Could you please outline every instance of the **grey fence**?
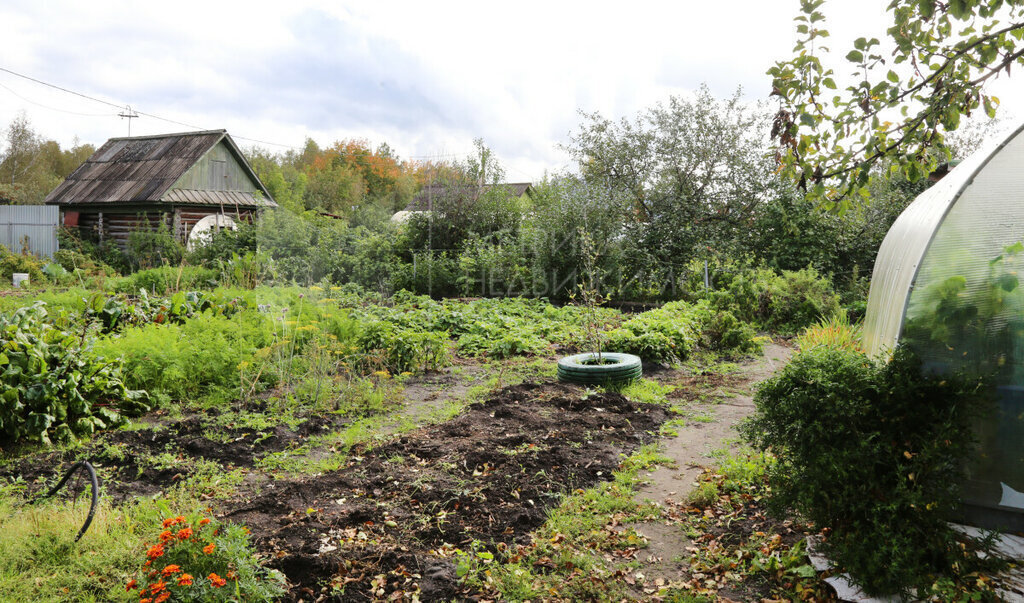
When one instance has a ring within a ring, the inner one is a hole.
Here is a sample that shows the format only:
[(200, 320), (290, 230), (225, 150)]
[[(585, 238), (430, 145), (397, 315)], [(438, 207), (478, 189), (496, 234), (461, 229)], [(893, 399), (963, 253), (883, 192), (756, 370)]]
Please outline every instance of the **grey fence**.
[(32, 205), (34, 206), (0, 205), (0, 243), (15, 253), (19, 253), (26, 248), (31, 253), (40, 257), (51, 258), (58, 249), (57, 232), (59, 217), (59, 208), (55, 206)]

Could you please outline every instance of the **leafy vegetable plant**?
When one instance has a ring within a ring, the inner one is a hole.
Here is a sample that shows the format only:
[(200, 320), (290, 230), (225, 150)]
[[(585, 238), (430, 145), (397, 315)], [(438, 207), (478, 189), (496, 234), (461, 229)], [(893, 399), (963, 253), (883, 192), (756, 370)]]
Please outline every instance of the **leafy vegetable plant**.
[(53, 441), (64, 442), (125, 422), (121, 413), (139, 414), (149, 408), (147, 392), (127, 390), (123, 380), (122, 364), (119, 360), (108, 361), (93, 354), (86, 345), (87, 339), (49, 320), (43, 303), (38, 303), (0, 317), (0, 440), (14, 441), (25, 438), (49, 444)]

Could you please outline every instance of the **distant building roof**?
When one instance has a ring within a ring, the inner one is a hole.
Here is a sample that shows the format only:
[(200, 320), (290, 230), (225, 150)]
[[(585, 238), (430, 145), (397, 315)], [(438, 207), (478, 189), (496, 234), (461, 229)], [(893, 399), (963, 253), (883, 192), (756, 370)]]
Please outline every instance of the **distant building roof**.
[(510, 183), (494, 185), (462, 185), (436, 184), (424, 186), (404, 209), (405, 212), (431, 211), (435, 201), (444, 200), (474, 201), (487, 191), (495, 187), (507, 187), (513, 196), (521, 197), (532, 189), (532, 183)]
[[(276, 207), (276, 204), (225, 129), (205, 131), (110, 139), (80, 166), (60, 185), (47, 196), (45, 203), (62, 205), (144, 203), (223, 205), (246, 207)], [(171, 188), (213, 148), (222, 141), (251, 183), (250, 190), (213, 190), (198, 187), (184, 188)]]

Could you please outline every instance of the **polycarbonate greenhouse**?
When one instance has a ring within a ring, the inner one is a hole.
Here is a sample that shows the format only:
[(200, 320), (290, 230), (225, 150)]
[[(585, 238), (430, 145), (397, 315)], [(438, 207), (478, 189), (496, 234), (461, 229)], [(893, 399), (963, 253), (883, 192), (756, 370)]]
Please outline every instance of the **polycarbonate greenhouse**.
[(864, 326), (864, 344), (871, 355), (882, 355), (899, 343), (909, 346), (923, 359), (925, 370), (942, 373), (958, 370), (995, 375), (998, 409), (977, 427), (982, 448), (969, 466), (964, 498), (965, 520), (984, 527), (1024, 530), (1024, 288), (1020, 282), (1024, 254), (1024, 125), (962, 162), (920, 196), (897, 219), (881, 245), (873, 273)]

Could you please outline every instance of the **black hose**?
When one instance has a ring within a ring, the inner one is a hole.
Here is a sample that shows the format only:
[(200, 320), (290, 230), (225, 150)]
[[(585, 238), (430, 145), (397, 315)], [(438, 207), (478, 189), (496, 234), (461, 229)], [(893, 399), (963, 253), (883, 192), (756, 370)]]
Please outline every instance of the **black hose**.
[(57, 493), (65, 484), (73, 473), (80, 468), (84, 468), (88, 473), (91, 485), (91, 502), (88, 515), (84, 523), (75, 538), (75, 542), (78, 542), (90, 525), (94, 517), (96, 507), (98, 503), (99, 488), (97, 476), (94, 467), (88, 462), (84, 461), (80, 461), (71, 466), (65, 473), (62, 479), (52, 488), (46, 493), (33, 500), (28, 504), (33, 504), (50, 497)]

